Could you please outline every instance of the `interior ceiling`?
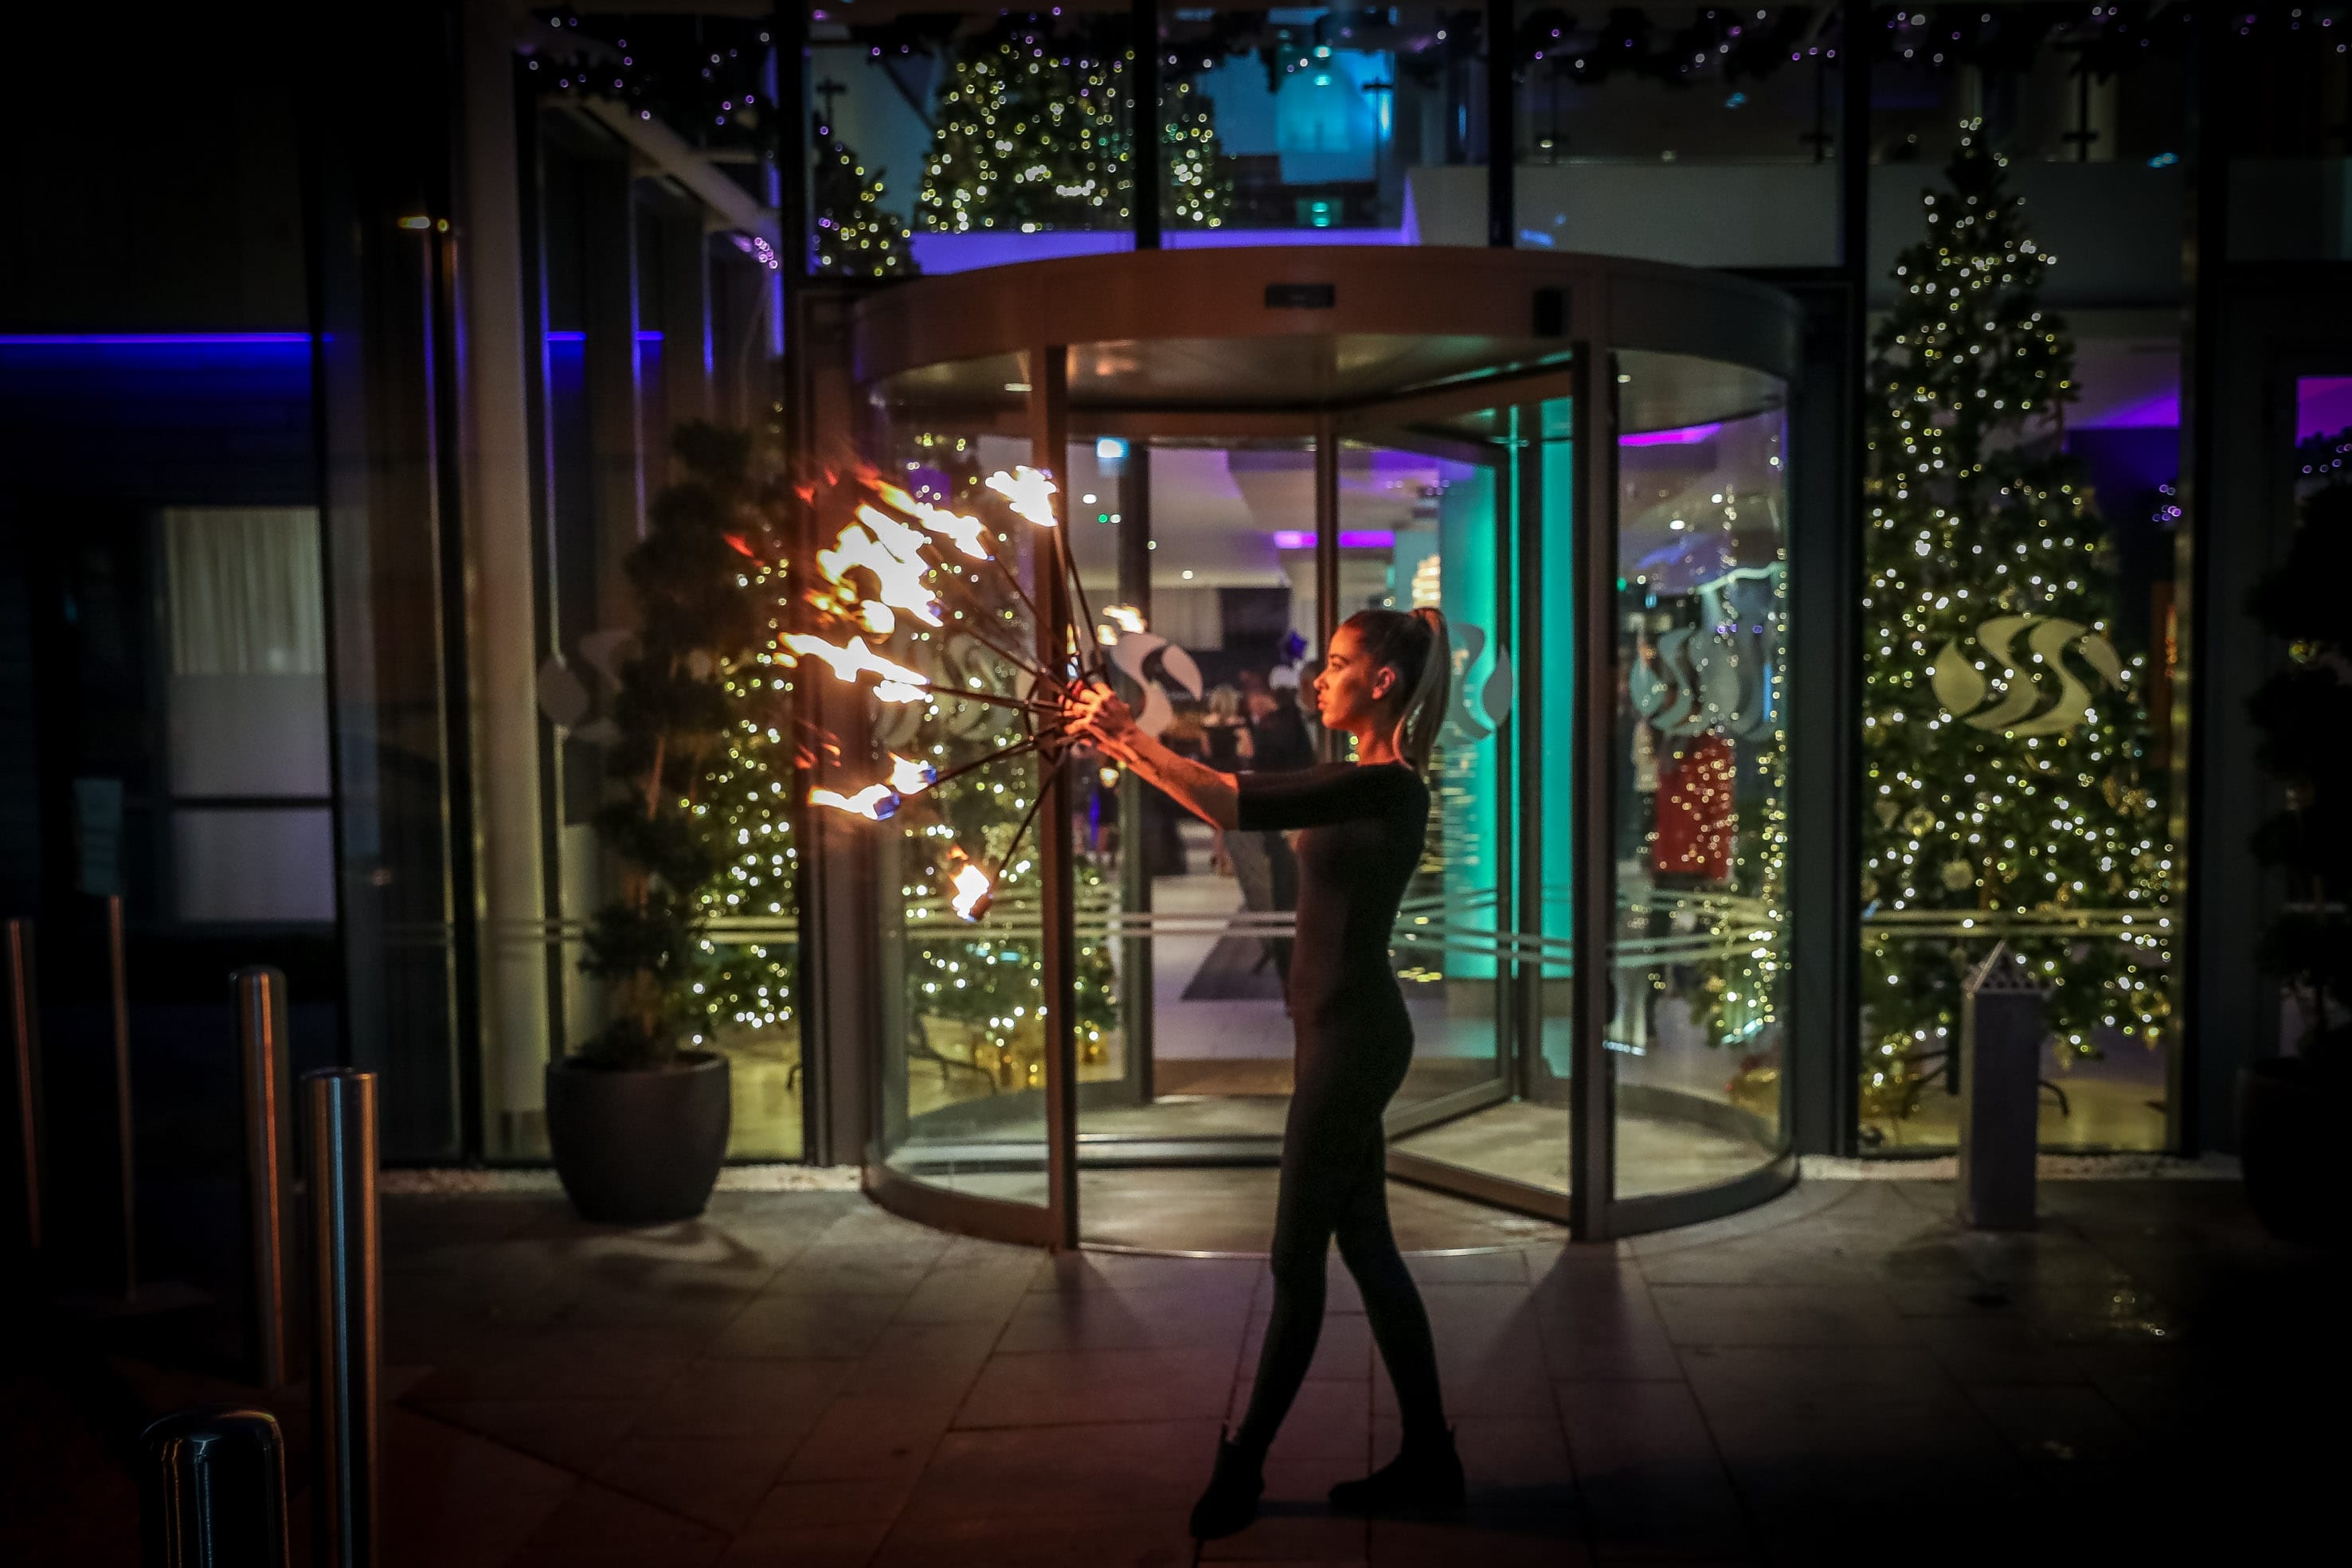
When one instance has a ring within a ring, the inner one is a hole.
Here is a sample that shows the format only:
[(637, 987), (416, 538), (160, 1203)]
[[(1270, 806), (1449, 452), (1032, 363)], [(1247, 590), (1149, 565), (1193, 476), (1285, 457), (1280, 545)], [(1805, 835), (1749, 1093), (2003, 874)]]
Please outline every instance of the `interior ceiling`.
[[(1441, 384), (1513, 376), (1567, 365), (1573, 357), (1556, 340), (1400, 335), (1303, 335), (1224, 339), (1128, 340), (1075, 345), (1070, 350), (1069, 407), (1076, 423), (1087, 411), (1254, 412), (1353, 408)], [(1744, 416), (1781, 403), (1785, 390), (1777, 379), (1744, 366), (1692, 356), (1627, 350), (1617, 353), (1620, 427), (1634, 434)], [(885, 381), (877, 391), (901, 421), (921, 421), (927, 409), (963, 415), (991, 410), (1015, 413), (1027, 393), (1026, 370), (1020, 356), (1010, 353), (918, 367)], [(1447, 423), (1466, 434), (1492, 435), (1497, 422), (1492, 413), (1467, 413)]]
[[(1277, 533), (1314, 531), (1314, 454), (1302, 443), (1287, 446), (1157, 445), (1150, 454), (1154, 549), (1151, 558), (1155, 589), (1293, 586), (1303, 592), (1312, 588), (1311, 549), (1282, 549)], [(1429, 509), (1423, 491), (1460, 467), (1432, 457), (1349, 444), (1339, 457), (1342, 530), (1402, 532), (1416, 527), (1416, 514)], [(1071, 539), (1089, 591), (1116, 589), (1118, 528), (1097, 520), (1103, 514), (1118, 514), (1121, 476), (1108, 467), (1091, 440), (1069, 446)], [(978, 441), (979, 460), (985, 472), (1029, 461), (1026, 442), (987, 435)], [(1358, 550), (1352, 553), (1386, 559), (1386, 551)]]

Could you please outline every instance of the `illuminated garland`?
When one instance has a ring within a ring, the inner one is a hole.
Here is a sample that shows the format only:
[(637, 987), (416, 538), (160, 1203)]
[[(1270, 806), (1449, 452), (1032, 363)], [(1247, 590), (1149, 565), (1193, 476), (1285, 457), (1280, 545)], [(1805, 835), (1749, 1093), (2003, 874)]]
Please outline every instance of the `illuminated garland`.
[(1949, 190), (1923, 193), (1929, 235), (1896, 258), (1897, 305), (1874, 337), (1866, 486), (1862, 838), (1864, 916), (1863, 1099), (1865, 1117), (1905, 1116), (1957, 1042), (1964, 975), (1991, 941), (1964, 920), (2030, 926), (2011, 942), (2053, 990), (2046, 1019), (2066, 1050), (2095, 1055), (2102, 1033), (2158, 1044), (2169, 1014), (2168, 902), (2173, 868), (2158, 771), (2149, 763), (2146, 658), (2115, 653), (2102, 530), (2073, 461), (2057, 451), (2064, 403), (2074, 399), (2072, 341), (2063, 322), (2039, 304), (2042, 277), (2057, 259), (2036, 246), (1979, 123), (1970, 121), (1947, 173)]

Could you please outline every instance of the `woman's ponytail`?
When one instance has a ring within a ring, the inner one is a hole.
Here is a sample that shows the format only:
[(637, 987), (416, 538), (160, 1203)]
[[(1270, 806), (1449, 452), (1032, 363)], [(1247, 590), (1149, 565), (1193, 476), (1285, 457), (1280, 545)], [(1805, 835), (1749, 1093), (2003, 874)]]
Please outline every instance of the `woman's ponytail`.
[(1412, 612), (1412, 619), (1424, 628), (1428, 641), (1417, 675), (1410, 684), (1399, 732), (1398, 748), (1416, 773), (1425, 773), (1438, 734), (1447, 712), (1451, 692), (1452, 665), (1449, 630), (1444, 614), (1434, 607), (1422, 607)]
[(1418, 773), (1425, 773), (1433, 747), (1447, 713), (1452, 674), (1450, 638), (1444, 615), (1434, 608), (1422, 607), (1409, 613), (1390, 610), (1365, 610), (1349, 618), (1370, 665), (1395, 669), (1401, 681), (1392, 696), (1398, 715), (1394, 743), (1401, 757)]

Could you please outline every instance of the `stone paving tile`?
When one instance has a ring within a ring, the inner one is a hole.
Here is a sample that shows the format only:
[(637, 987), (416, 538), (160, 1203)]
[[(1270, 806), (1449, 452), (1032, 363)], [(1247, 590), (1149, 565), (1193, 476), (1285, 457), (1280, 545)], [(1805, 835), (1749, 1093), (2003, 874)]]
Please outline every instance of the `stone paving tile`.
[(971, 1279), (964, 1270), (949, 1272), (933, 1270), (910, 1292), (896, 1315), (897, 1322), (950, 1324), (976, 1323), (1001, 1330), (1030, 1290), (1026, 1278), (1011, 1274), (1000, 1279)]
[(2021, 1312), (1986, 1312), (1976, 1315), (1922, 1318), (1915, 1323), (1916, 1337), (1955, 1380), (1964, 1385), (2008, 1385), (2083, 1384), (2088, 1379), (2078, 1357), (2058, 1345)]
[(657, 1563), (665, 1568), (698, 1568), (716, 1562), (729, 1543), (724, 1532), (593, 1482), (578, 1481), (509, 1562), (509, 1568), (637, 1568)]
[(1406, 1259), (1408, 1269), (1417, 1282), (1424, 1286), (1452, 1284), (1519, 1284), (1530, 1281), (1525, 1252), (1514, 1249), (1455, 1254), (1409, 1254)]
[(1074, 1289), (1031, 1292), (1017, 1305), (996, 1346), (999, 1354), (1044, 1351), (1171, 1347), (1195, 1344), (1229, 1346), (1244, 1333), (1249, 1314), (1252, 1291), (1237, 1280), (1215, 1278), (1196, 1283), (1102, 1290)]
[(1915, 1335), (1884, 1291), (1871, 1286), (1719, 1285), (1660, 1285), (1653, 1288), (1652, 1295), (1669, 1337), (1678, 1345), (1783, 1345), (1853, 1346), (1905, 1342)]
[(963, 1391), (959, 1387), (919, 1394), (898, 1390), (883, 1393), (848, 1392), (835, 1398), (794, 1453), (785, 1477), (792, 1480), (911, 1481), (929, 1462), (934, 1448), (949, 1430)]
[(1554, 1388), (1595, 1552), (1601, 1562), (1663, 1557), (1715, 1561), (1736, 1561), (1749, 1552), (1748, 1534), (1732, 1485), (1696, 1402), (1686, 1386), (1677, 1382), (1561, 1381)]
[(576, 1473), (589, 1473), (635, 1424), (645, 1407), (641, 1401), (531, 1398), (436, 1401), (415, 1400), (417, 1408), (433, 1416)]
[[(1372, 1377), (1377, 1353), (1368, 1319), (1361, 1314), (1328, 1315), (1319, 1327), (1315, 1352), (1306, 1375), (1309, 1381), (1329, 1378), (1364, 1380)], [(1269, 1309), (1252, 1312), (1242, 1345), (1239, 1361), (1245, 1377), (1253, 1375), (1260, 1357), (1270, 1316)]]
[(1180, 1568), (1195, 1562), (1195, 1544), (1189, 1536), (1181, 1511), (1151, 1512), (1056, 1513), (1023, 1519), (992, 1517), (932, 1520), (902, 1519), (889, 1532), (873, 1561), (874, 1568), (933, 1568), (944, 1563), (971, 1568)]
[(847, 1379), (853, 1362), (834, 1360), (780, 1360), (743, 1362), (703, 1361), (688, 1367), (631, 1428), (632, 1436), (789, 1437), (795, 1443), (812, 1428)]
[(1194, 1416), (1214, 1418), (1223, 1414), (1232, 1383), (1238, 1340), (1235, 1348), (1221, 1356), (1222, 1368), (1205, 1375), (1202, 1348), (1048, 1353), (995, 1357), (982, 1369), (957, 1417), (958, 1427), (1037, 1426), (1112, 1421), (1147, 1422)]
[(1194, 1259), (1112, 1252), (1079, 1251), (1054, 1255), (1031, 1287), (1044, 1292), (1069, 1289), (1199, 1288), (1224, 1284), (1238, 1289), (1242, 1281), (1255, 1288), (1269, 1273), (1263, 1259)]
[(717, 1358), (858, 1357), (872, 1350), (906, 1299), (897, 1294), (805, 1294), (763, 1295), (748, 1302), (708, 1344), (708, 1354)]
[(394, 1405), (385, 1409), (383, 1463), (385, 1495), (397, 1502), (383, 1511), (384, 1561), (389, 1563), (432, 1563), (437, 1568), (500, 1568), (543, 1523), (576, 1483), (572, 1473), (500, 1443)]
[(2122, 1464), (2141, 1457), (2147, 1446), (2104, 1396), (2088, 1385), (1984, 1385), (1967, 1388), (1967, 1396), (2021, 1459), (2035, 1469), (2050, 1471), (2053, 1479), (2063, 1479), (2063, 1473), (2089, 1466)]
[[(1303, 1383), (1269, 1450), (1269, 1459), (1343, 1461), (1356, 1467), (1352, 1474), (1364, 1474), (1372, 1445), (1372, 1398), (1369, 1383), (1327, 1380)], [(1231, 1427), (1238, 1430), (1249, 1408), (1254, 1385), (1254, 1367), (1249, 1367), (1234, 1385), (1225, 1415)]]
[(1255, 1522), (1234, 1535), (1201, 1544), (1199, 1558), (1202, 1563), (1237, 1562), (1286, 1564), (1364, 1563), (1369, 1550), (1369, 1524), (1362, 1519), (1335, 1514), (1328, 1506), (1328, 1491), (1337, 1482), (1359, 1478), (1366, 1469), (1361, 1458), (1307, 1459), (1270, 1458), (1265, 1468), (1265, 1487)]
[[(1220, 1427), (1213, 1416), (1208, 1419), (1120, 1422), (949, 1433), (941, 1439), (907, 1506), (908, 1521), (928, 1522), (981, 1518), (1034, 1524), (1047, 1512), (1078, 1515), (1160, 1515), (1181, 1527), (1213, 1465)], [(1050, 1508), (1041, 1507), (1041, 1496), (1050, 1497)]]
[(773, 1489), (793, 1450), (788, 1437), (730, 1436), (720, 1437), (626, 1437), (606, 1452), (589, 1472), (593, 1479), (671, 1511), (733, 1534), (742, 1529), (763, 1497)]
[(937, 1394), (952, 1394), (959, 1403), (990, 1356), (1002, 1330), (986, 1322), (913, 1322), (903, 1319), (885, 1324), (866, 1354), (853, 1366), (844, 1386), (845, 1392), (870, 1394), (894, 1393), (919, 1397)]

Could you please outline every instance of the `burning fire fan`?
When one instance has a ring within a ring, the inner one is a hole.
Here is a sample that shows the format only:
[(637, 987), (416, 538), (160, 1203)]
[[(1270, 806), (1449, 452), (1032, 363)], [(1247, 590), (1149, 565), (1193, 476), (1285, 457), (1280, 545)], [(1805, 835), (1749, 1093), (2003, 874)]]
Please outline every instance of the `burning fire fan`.
[[(850, 789), (812, 788), (809, 801), (877, 821), (896, 818), (945, 782), (978, 768), (1034, 752), (1050, 767), (1072, 743), (1062, 724), (1063, 699), (1086, 681), (1106, 676), (1105, 651), (1143, 622), (1129, 606), (1108, 606), (1108, 621), (1085, 640), (1066, 622), (1058, 640), (1066, 653), (1058, 662), (1024, 654), (982, 597), (983, 575), (1008, 591), (1038, 626), (1051, 622), (996, 547), (1014, 542), (1013, 535), (900, 488), (869, 471), (836, 481), (835, 493), (847, 492), (855, 517), (814, 557), (818, 585), (805, 598), (831, 638), (801, 630), (779, 637), (779, 661), (790, 665), (813, 659), (887, 705), (972, 703), (1006, 710), (1019, 725), (988, 752), (948, 768), (893, 751), (887, 776)], [(1024, 465), (991, 476), (985, 483), (1013, 517), (1045, 533), (1034, 538), (1063, 576), (1076, 625), (1094, 624), (1066, 534), (1055, 512), (1056, 486), (1049, 475)], [(932, 632), (968, 638), (1029, 681), (1024, 695), (987, 689), (978, 675), (947, 685), (883, 651), (908, 623)], [(1012, 866), (1045, 798), (1041, 789), (1002, 851), (992, 857), (950, 842), (951, 908), (966, 922), (987, 915), (1006, 867)], [(952, 835), (942, 818), (929, 831)]]

